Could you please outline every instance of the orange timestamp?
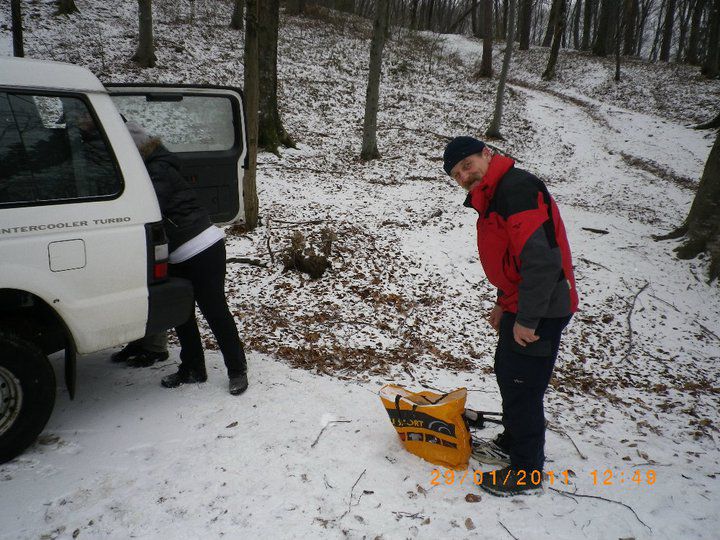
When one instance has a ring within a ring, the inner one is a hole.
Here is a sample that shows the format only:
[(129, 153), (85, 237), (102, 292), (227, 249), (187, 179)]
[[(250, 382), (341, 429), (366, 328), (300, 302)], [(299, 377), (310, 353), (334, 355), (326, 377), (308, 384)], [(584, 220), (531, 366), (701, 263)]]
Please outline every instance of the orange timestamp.
[(609, 468), (602, 471), (594, 470), (590, 472), (593, 481), (593, 485), (604, 486), (622, 485), (634, 483), (638, 485), (646, 484), (651, 486), (655, 484), (657, 480), (657, 475), (655, 470), (651, 469), (644, 471), (639, 470), (621, 471), (610, 469)]
[[(509, 475), (506, 475), (503, 479), (503, 472), (498, 470), (489, 471), (473, 470), (467, 469), (463, 471), (456, 471), (451, 469), (447, 469), (443, 472), (439, 469), (435, 469), (431, 471), (431, 485), (435, 486), (444, 484), (449, 486), (457, 484), (461, 485), (466, 484), (470, 484), (481, 485), (485, 482), (491, 482), (494, 484), (503, 483), (507, 483)], [(568, 470), (560, 471), (556, 472), (551, 470), (542, 472), (538, 470), (527, 471), (523, 470), (516, 471), (517, 476), (516, 485), (541, 485), (544, 479), (552, 486), (557, 481), (568, 486), (570, 477), (573, 473)]]

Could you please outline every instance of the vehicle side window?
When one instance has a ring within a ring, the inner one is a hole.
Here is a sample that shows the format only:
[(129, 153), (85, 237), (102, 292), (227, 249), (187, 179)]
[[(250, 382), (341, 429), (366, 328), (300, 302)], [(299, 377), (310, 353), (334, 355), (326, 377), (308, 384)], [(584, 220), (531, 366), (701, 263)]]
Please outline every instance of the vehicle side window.
[(0, 205), (20, 205), (59, 201), (73, 202), (79, 199), (111, 197), (119, 193), (122, 187), (122, 182), (107, 144), (85, 103), (80, 98), (61, 96), (45, 96), (18, 93), (0, 92), (0, 201)]
[(143, 126), (150, 134), (161, 138), (165, 146), (172, 152), (195, 152), (224, 151), (232, 149), (236, 144), (231, 100), (216, 96), (179, 96), (175, 99), (157, 100), (141, 95), (113, 95), (112, 99), (120, 112), (128, 121), (132, 120)]

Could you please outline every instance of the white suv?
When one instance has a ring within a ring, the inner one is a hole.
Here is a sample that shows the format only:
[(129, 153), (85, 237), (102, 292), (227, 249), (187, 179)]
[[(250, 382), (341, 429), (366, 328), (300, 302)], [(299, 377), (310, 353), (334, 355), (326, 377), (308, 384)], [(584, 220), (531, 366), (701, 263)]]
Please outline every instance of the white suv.
[(48, 421), (55, 401), (55, 375), (46, 355), (65, 349), (65, 379), (71, 398), (75, 393), (75, 355), (94, 352), (175, 326), (187, 318), (194, 304), (189, 282), (167, 277), (168, 250), (156, 196), (144, 165), (123, 122), (136, 120), (180, 157), (184, 175), (195, 188), (215, 223), (229, 223), (243, 218), (240, 184), (247, 157), (242, 94), (237, 88), (181, 85), (104, 85), (87, 69), (67, 64), (0, 57), (0, 463), (13, 458), (33, 442)]

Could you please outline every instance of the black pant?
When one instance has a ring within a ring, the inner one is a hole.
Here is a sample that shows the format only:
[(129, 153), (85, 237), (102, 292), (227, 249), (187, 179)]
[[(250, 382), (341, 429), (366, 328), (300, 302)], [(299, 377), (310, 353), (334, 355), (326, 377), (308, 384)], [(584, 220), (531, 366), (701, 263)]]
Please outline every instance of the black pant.
[[(518, 350), (514, 345), (513, 328), (517, 314), (504, 312), (501, 320), (498, 345), (495, 354), (495, 372), (502, 398), (503, 416), (503, 425), (508, 439), (511, 464), (515, 469), (534, 470), (542, 470), (544, 463), (545, 422), (543, 402), (544, 395), (550, 380), (558, 352), (561, 334), (571, 317), (541, 319), (535, 332), (540, 338), (539, 356), (531, 356)], [(542, 345), (547, 346), (547, 352), (542, 351)]]
[[(196, 303), (206, 320), (217, 341), (223, 356), (229, 377), (235, 377), (246, 371), (246, 362), (244, 350), (232, 315), (227, 304), (224, 287), (226, 263), (225, 241), (221, 240), (189, 259), (177, 264), (170, 264), (170, 275), (187, 279), (192, 282)], [(195, 313), (187, 321), (175, 329), (181, 345), (181, 370), (196, 368), (204, 370), (204, 353)]]

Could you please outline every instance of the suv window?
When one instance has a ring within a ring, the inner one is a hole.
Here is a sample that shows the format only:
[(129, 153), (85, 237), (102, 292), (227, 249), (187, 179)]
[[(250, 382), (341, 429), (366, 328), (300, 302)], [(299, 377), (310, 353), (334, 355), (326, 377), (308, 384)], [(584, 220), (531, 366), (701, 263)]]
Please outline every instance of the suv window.
[(121, 192), (122, 182), (106, 141), (84, 101), (76, 97), (36, 95), (0, 91), (0, 200), (0, 205), (23, 205), (52, 201), (74, 201), (88, 198), (111, 197)]
[(232, 105), (230, 99), (214, 96), (197, 96), (177, 95), (173, 97), (157, 97), (152, 95), (112, 95), (113, 101), (120, 112), (128, 121), (132, 120), (143, 126), (151, 135), (160, 137), (164, 145), (172, 152), (191, 152), (224, 151), (232, 149), (235, 145), (235, 134)]

